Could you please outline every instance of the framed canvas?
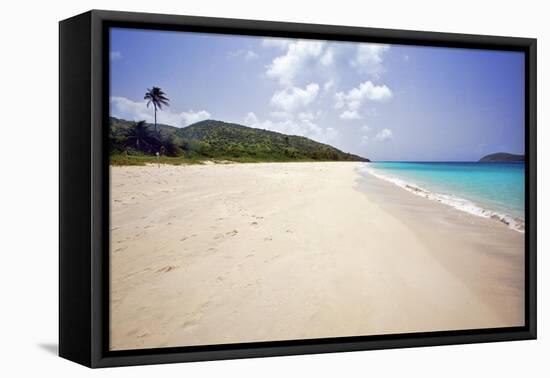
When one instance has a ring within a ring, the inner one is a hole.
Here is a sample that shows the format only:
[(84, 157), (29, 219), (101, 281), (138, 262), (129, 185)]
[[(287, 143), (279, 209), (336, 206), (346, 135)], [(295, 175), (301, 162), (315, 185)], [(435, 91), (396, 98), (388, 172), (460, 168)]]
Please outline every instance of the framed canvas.
[(95, 10), (60, 22), (60, 149), (59, 352), (62, 357), (90, 367), (100, 367), (531, 339), (536, 339), (536, 39), (104, 11)]

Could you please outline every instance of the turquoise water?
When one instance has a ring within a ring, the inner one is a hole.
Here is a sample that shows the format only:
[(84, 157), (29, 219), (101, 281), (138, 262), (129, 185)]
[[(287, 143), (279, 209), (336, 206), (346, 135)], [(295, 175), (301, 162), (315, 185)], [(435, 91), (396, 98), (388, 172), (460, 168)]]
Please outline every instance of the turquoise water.
[(378, 162), (365, 164), (365, 171), (402, 187), (416, 194), (443, 202), (457, 208), (477, 215), (498, 218), (518, 230), (523, 230), (525, 207), (525, 170), (524, 163), (473, 163), (443, 162), (430, 163), (422, 162)]

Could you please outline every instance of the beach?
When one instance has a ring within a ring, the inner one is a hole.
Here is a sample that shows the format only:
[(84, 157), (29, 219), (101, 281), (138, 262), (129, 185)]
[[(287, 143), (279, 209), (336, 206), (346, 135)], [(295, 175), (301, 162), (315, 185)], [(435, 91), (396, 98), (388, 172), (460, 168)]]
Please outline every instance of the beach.
[(313, 162), (307, 163), (207, 164), (182, 166), (162, 165), (111, 167), (110, 332), (110, 350), (116, 350), (333, 337), (520, 326), (524, 325), (524, 235), (493, 219), (476, 216), (416, 195), (373, 176), (361, 175), (358, 169), (364, 162)]

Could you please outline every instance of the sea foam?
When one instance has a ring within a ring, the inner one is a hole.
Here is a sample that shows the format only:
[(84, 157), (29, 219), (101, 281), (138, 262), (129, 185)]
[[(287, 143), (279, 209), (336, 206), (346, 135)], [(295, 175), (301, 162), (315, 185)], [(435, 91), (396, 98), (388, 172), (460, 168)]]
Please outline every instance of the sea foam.
[(525, 226), (523, 221), (506, 214), (485, 208), (471, 201), (454, 195), (438, 193), (430, 191), (414, 183), (389, 175), (381, 173), (380, 171), (365, 164), (357, 169), (361, 172), (366, 173), (385, 181), (389, 182), (416, 195), (427, 199), (436, 201), (452, 207), (456, 209), (479, 217), (495, 219), (505, 224), (510, 228), (523, 234)]

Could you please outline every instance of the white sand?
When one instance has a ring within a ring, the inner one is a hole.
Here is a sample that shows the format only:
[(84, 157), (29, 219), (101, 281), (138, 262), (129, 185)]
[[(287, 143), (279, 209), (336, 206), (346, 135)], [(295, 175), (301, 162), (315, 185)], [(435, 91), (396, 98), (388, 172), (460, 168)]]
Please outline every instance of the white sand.
[(111, 275), (111, 346), (112, 350), (395, 333), (514, 326), (523, 325), (523, 235), (494, 220), (475, 217), (419, 197), (374, 178), (365, 184), (355, 170), (358, 163), (278, 163), (112, 168)]

